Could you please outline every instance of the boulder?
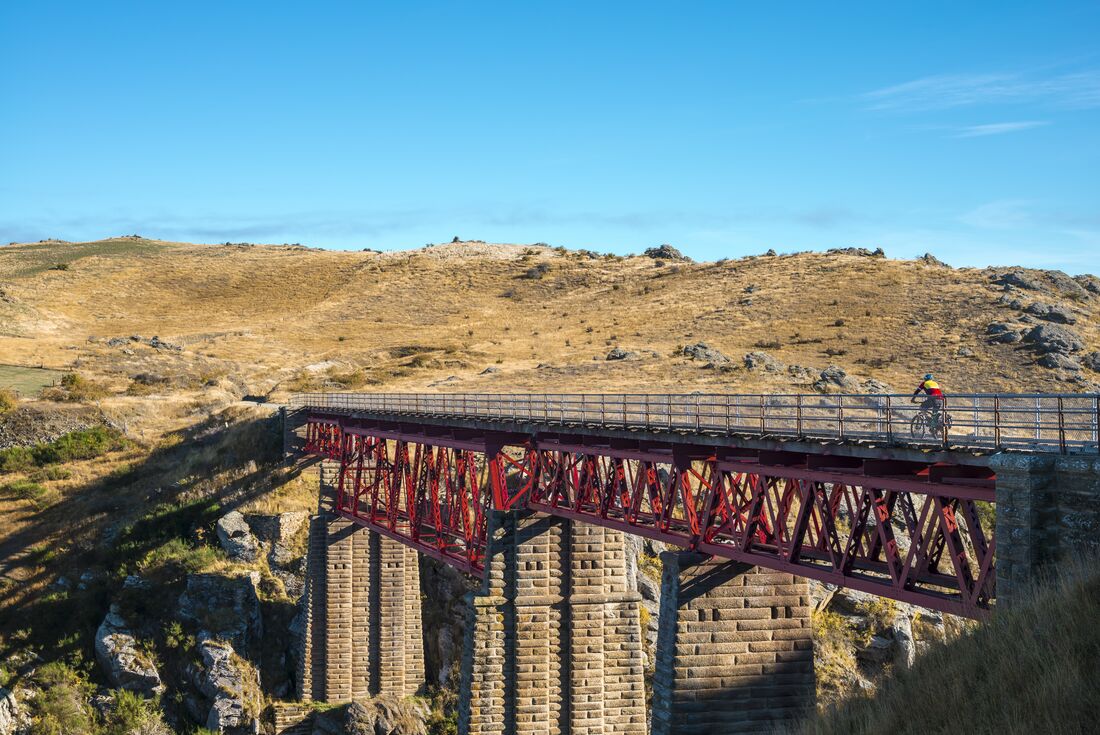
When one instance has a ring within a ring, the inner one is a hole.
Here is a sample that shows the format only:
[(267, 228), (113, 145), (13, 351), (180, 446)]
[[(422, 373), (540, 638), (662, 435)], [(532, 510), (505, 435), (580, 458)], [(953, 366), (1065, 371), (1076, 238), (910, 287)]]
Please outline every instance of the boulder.
[(813, 386), (816, 391), (823, 393), (837, 391), (853, 391), (857, 389), (857, 383), (847, 375), (846, 371), (836, 365), (831, 365), (820, 372), (818, 380), (814, 382)]
[(138, 649), (137, 640), (119, 613), (117, 606), (113, 605), (96, 632), (95, 641), (95, 652), (97, 660), (110, 683), (116, 688), (126, 689), (150, 697), (162, 693), (165, 689), (158, 672), (150, 658)]
[(760, 351), (756, 351), (745, 354), (743, 358), (745, 367), (750, 371), (762, 371), (770, 373), (778, 373), (782, 371), (784, 366), (776, 359), (767, 353)]
[(1084, 349), (1084, 342), (1076, 333), (1067, 328), (1049, 324), (1042, 324), (1032, 328), (1024, 336), (1024, 340), (1031, 345), (1033, 350), (1041, 354), (1054, 353), (1066, 354), (1078, 352)]
[(948, 267), (947, 264), (941, 261), (930, 253), (926, 253), (917, 259), (919, 261), (928, 265)]
[(1083, 365), (1092, 371), (1100, 373), (1100, 352), (1091, 352), (1083, 358)]
[(259, 550), (259, 544), (244, 516), (239, 511), (231, 511), (217, 521), (216, 531), (220, 544), (230, 558), (235, 561), (251, 562), (256, 560)]
[(430, 708), (426, 702), (412, 698), (400, 698), (390, 695), (381, 695), (365, 702), (352, 702), (345, 712), (343, 732), (349, 735), (426, 735), (427, 731), (426, 721), (430, 715)]
[(153, 336), (148, 342), (149, 346), (159, 350), (182, 351), (182, 347), (178, 345), (161, 340), (158, 336)]
[(725, 355), (717, 349), (712, 348), (704, 342), (700, 342), (695, 344), (686, 346), (682, 348), (682, 354), (694, 360), (700, 360), (717, 365), (725, 364), (730, 362), (730, 358)]
[(615, 347), (607, 354), (606, 359), (608, 361), (632, 360), (640, 358), (637, 352), (629, 351), (625, 350), (620, 347)]
[(1026, 312), (1046, 321), (1054, 322), (1064, 324), (1074, 324), (1077, 320), (1075, 316), (1065, 307), (1039, 302), (1034, 302), (1025, 309)]
[(1081, 364), (1074, 357), (1061, 353), (1053, 352), (1042, 355), (1037, 361), (1040, 366), (1050, 369), (1061, 369), (1075, 372), (1081, 370)]
[(499, 368), (492, 366), (488, 366), (479, 373), (481, 375), (494, 374), (500, 372)]
[(993, 335), (987, 340), (991, 343), (1008, 344), (1012, 344), (1020, 342), (1023, 338), (1020, 332), (1010, 331)]

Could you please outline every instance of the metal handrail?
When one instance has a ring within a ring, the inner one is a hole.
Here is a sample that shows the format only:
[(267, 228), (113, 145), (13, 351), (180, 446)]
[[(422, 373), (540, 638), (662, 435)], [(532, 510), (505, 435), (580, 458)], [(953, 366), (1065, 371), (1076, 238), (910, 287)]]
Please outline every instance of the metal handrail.
[(622, 429), (880, 443), (982, 450), (1009, 450), (1069, 454), (1100, 454), (1100, 394), (952, 394), (943, 401), (943, 412), (950, 417), (950, 425), (924, 433), (914, 431), (913, 422), (921, 407), (902, 394), (571, 394), (296, 393), (291, 396), (290, 407), (357, 413), (409, 414), (555, 425), (591, 425)]

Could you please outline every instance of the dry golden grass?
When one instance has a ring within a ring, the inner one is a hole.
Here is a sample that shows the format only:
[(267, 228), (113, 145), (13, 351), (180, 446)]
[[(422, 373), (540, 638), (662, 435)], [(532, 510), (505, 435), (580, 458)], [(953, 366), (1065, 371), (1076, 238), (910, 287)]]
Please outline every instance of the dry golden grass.
[(979, 735), (1007, 733), (1094, 733), (1096, 713), (1100, 710), (1100, 689), (1096, 685), (1095, 668), (1100, 655), (1100, 574), (1095, 560), (1087, 560), (1066, 572), (1063, 578), (1039, 586), (1021, 606), (998, 612), (989, 624), (971, 628), (949, 642), (937, 645), (920, 657), (910, 671), (898, 671), (881, 685), (873, 698), (855, 697), (805, 724), (799, 731), (805, 735), (858, 734), (936, 735), (963, 731)]
[[(192, 245), (118, 239), (99, 243), (10, 246), (0, 249), (0, 277), (19, 316), (20, 338), (0, 333), (0, 350), (6, 362), (68, 368), (76, 364), (123, 394), (141, 372), (170, 377), (172, 395), (186, 389), (204, 393), (284, 395), (288, 389), (329, 387), (373, 390), (488, 391), (542, 390), (572, 392), (665, 390), (744, 391), (807, 390), (786, 374), (709, 370), (675, 354), (680, 346), (703, 340), (735, 361), (759, 345), (782, 362), (820, 368), (836, 363), (858, 378), (875, 378), (905, 392), (925, 370), (935, 370), (949, 390), (1073, 390), (1053, 372), (1035, 367), (1032, 355), (1014, 346), (986, 344), (985, 325), (1013, 316), (985, 271), (848, 255), (805, 254), (659, 266), (650, 257), (597, 258), (540, 247), (461, 245), (385, 254), (288, 248)], [(103, 340), (133, 334), (181, 344), (181, 353), (137, 345), (109, 348)], [(1082, 312), (1077, 328), (1094, 349), (1100, 341), (1095, 301), (1075, 304)], [(613, 345), (644, 352), (638, 361), (607, 362), (604, 355)], [(547, 268), (541, 279), (524, 276), (539, 263)], [(47, 270), (44, 263), (68, 262), (67, 271)], [(959, 358), (960, 347), (974, 354)], [(480, 374), (491, 365), (500, 372)]]

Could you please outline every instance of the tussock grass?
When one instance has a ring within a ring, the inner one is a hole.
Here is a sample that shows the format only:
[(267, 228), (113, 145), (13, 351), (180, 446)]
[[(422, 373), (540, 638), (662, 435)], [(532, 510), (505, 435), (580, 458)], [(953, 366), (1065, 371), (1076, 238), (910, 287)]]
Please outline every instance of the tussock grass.
[(897, 672), (882, 684), (875, 697), (852, 699), (824, 713), (795, 732), (805, 735), (863, 734), (929, 735), (965, 732), (971, 735), (999, 733), (1058, 733), (1066, 735), (1095, 732), (1100, 696), (1096, 675), (1100, 652), (1100, 565), (1093, 561), (1077, 565), (1062, 577), (1041, 583), (1025, 601), (1010, 609), (997, 612), (991, 621), (967, 631), (952, 641), (935, 646), (919, 658), (911, 670)]

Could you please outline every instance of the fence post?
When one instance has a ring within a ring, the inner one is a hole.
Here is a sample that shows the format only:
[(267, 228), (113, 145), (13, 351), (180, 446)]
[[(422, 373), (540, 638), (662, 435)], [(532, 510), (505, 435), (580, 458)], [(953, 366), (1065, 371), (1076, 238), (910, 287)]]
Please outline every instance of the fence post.
[(994, 394), (994, 444), (995, 448), (1000, 449), (1001, 447), (1001, 438), (1000, 433), (1001, 429), (1000, 424), (1000, 394)]
[(837, 413), (838, 419), (838, 424), (839, 438), (844, 439), (844, 419), (843, 406), (844, 408), (843, 394), (839, 394), (838, 397)]
[(893, 443), (892, 424), (892, 406), (891, 395), (888, 394), (885, 396), (886, 400), (886, 414), (887, 418), (886, 427), (887, 439), (888, 443)]
[(672, 429), (672, 401), (671, 394), (665, 394), (666, 402), (667, 418), (668, 430), (671, 431)]
[(1065, 432), (1064, 411), (1063, 397), (1060, 394), (1057, 399), (1058, 411), (1059, 443), (1061, 453), (1066, 455), (1067, 451)]
[(763, 437), (766, 433), (765, 408), (764, 395), (758, 395), (759, 404), (760, 434)]
[(802, 420), (803, 398), (802, 394), (796, 394), (796, 437), (803, 438)]
[(728, 394), (724, 394), (725, 410), (725, 418), (726, 432), (728, 435), (731, 431), (730, 402), (730, 395)]

